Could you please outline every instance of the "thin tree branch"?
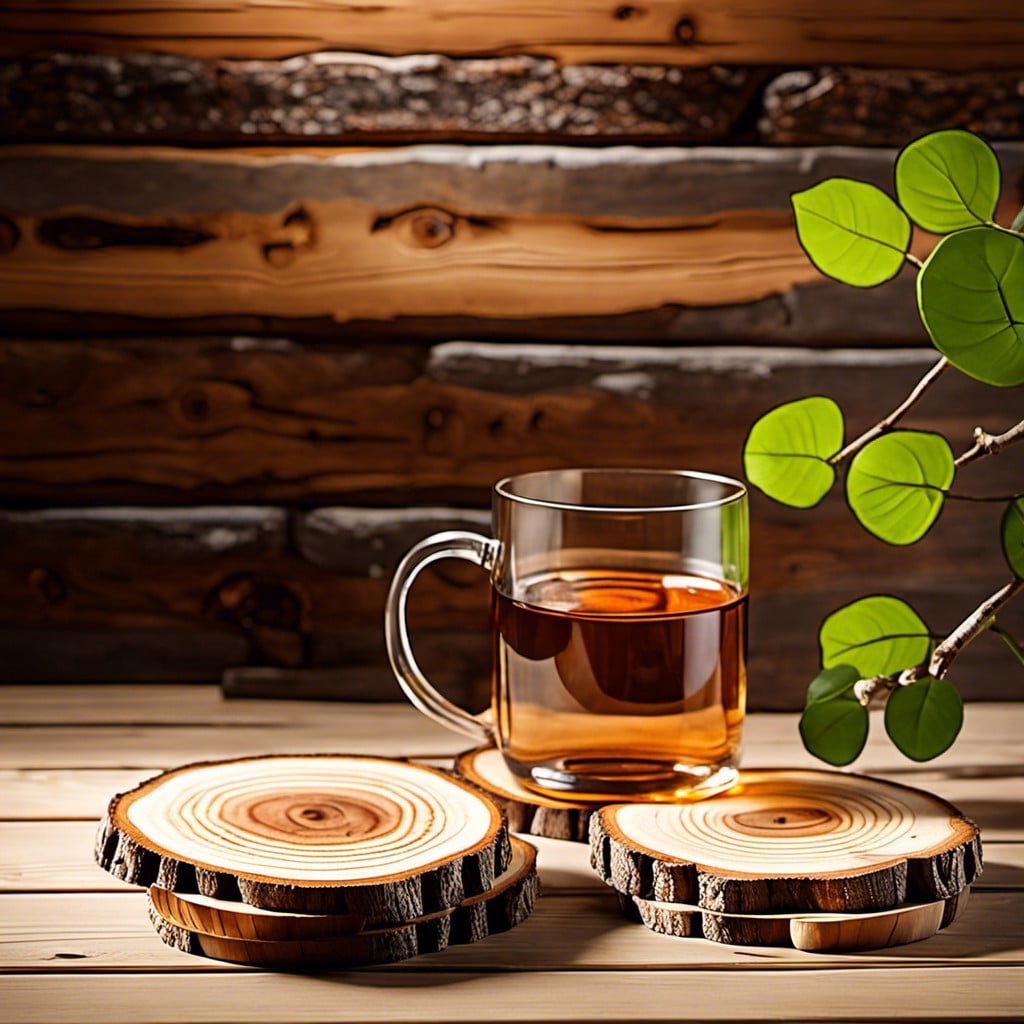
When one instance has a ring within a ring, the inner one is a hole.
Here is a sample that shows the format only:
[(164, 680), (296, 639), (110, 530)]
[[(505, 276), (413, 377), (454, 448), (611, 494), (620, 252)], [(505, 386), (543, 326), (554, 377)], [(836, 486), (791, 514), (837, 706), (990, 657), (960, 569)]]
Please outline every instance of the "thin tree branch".
[(972, 447), (968, 449), (955, 459), (954, 465), (958, 468), (989, 455), (998, 453), (1001, 449), (1024, 439), (1024, 419), (1000, 435), (990, 435), (980, 427), (976, 427), (973, 433), (974, 443)]
[(980, 605), (941, 643), (934, 650), (927, 667), (927, 673), (935, 678), (943, 678), (956, 656), (978, 635), (987, 627), (989, 621), (1011, 600), (1024, 589), (1024, 578), (1016, 578), (992, 595)]
[(1016, 578), (984, 601), (934, 649), (929, 661), (889, 675), (878, 675), (858, 681), (853, 692), (862, 705), (868, 706), (875, 697), (915, 682), (924, 677), (943, 678), (957, 655), (977, 636), (986, 630), (998, 612), (1024, 589), (1024, 578)]
[(943, 356), (920, 380), (905, 400), (894, 410), (875, 425), (865, 432), (828, 460), (831, 465), (839, 464), (897, 423), (915, 404), (949, 365), (949, 361)]

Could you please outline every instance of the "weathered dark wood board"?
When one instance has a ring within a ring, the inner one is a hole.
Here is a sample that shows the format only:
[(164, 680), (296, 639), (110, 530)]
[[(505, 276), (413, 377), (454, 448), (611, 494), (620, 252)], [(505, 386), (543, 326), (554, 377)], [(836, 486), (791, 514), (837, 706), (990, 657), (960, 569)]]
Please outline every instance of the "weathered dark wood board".
[(1024, 95), (1021, 69), (947, 72), (917, 68), (819, 67), (783, 72), (748, 66), (686, 69), (664, 64), (562, 66), (551, 58), (524, 55), (488, 58), (425, 54), (396, 58), (350, 53), (319, 53), (278, 60), (228, 60), (157, 53), (39, 53), (0, 61), (0, 136), (11, 142), (108, 141), (239, 144), (467, 141), (595, 143), (621, 142), (900, 145), (928, 131), (959, 126), (994, 141), (1024, 138)]
[(578, 3), (536, 2), (526, 9), (516, 0), (501, 0), (479, 8), (446, 0), (363, 0), (341, 4), (320, 0), (298, 4), (280, 0), (244, 0), (214, 7), (202, 0), (163, 0), (158, 8), (130, 0), (6, 0), (0, 6), (0, 54), (16, 54), (44, 49), (149, 50), (204, 56), (278, 57), (323, 50), (363, 50), (376, 53), (545, 54), (567, 62), (660, 61), (685, 65), (847, 63), (956, 68), (1018, 66), (1024, 37), (1024, 18), (1015, 0), (985, 0), (966, 10), (962, 0), (905, 0), (897, 14), (886, 0), (761, 0), (755, 5), (737, 0), (695, 0), (683, 7), (675, 0), (648, 0), (642, 7), (587, 0)]
[[(43, 331), (88, 332), (94, 315), (125, 327), (145, 322), (149, 331), (235, 325), (260, 331), (279, 326), (339, 337), (364, 337), (367, 324), (400, 336), (447, 334), (460, 327), (487, 334), (549, 337), (562, 331), (595, 340), (615, 337), (814, 343), (922, 340), (908, 278), (891, 287), (862, 292), (824, 281), (800, 250), (791, 221), (788, 194), (834, 172), (887, 183), (893, 158), (890, 151), (639, 148), (584, 150), (554, 147), (417, 147), (371, 150), (263, 152), (29, 146), (6, 149), (0, 172), (0, 313), (11, 331), (28, 323)], [(1024, 145), (1004, 147), (1005, 192), (1002, 216), (1012, 217), (1019, 207)], [(932, 240), (920, 237), (917, 252), (927, 253)]]
[[(341, 530), (338, 523), (366, 521), (364, 511), (330, 509), (299, 518), (294, 529), (308, 532), (310, 518), (335, 520), (327, 538), (345, 557), (333, 560), (335, 574), (309, 560), (310, 551), (285, 552), (251, 546), (248, 553), (223, 548), (221, 564), (189, 542), (188, 529), (205, 532), (177, 510), (122, 512), (117, 516), (88, 511), (57, 519), (48, 513), (5, 513), (0, 518), (2, 600), (0, 604), (0, 679), (5, 681), (146, 680), (215, 679), (229, 666), (262, 665), (261, 673), (232, 677), (230, 692), (384, 700), (400, 698), (386, 665), (380, 627), (386, 583), (408, 544), (396, 542), (413, 523), (408, 515), (395, 530), (394, 513), (379, 513), (382, 544), (368, 543), (364, 529)], [(853, 598), (881, 590), (908, 598), (936, 631), (951, 629), (1004, 575), (995, 546), (972, 519), (956, 510), (919, 549), (896, 553), (850, 530), (839, 501), (804, 517), (781, 513), (760, 499), (755, 504), (750, 674), (754, 707), (793, 709), (817, 668), (816, 631), (822, 616)], [(415, 647), (426, 670), (451, 696), (483, 706), (488, 690), (487, 590), (484, 575), (453, 563), (427, 578), (413, 595)], [(956, 677), (975, 699), (1009, 698), (1017, 692), (1012, 657), (994, 637), (984, 636), (958, 660)], [(422, 512), (417, 537), (465, 518), (442, 510), (439, 516)], [(200, 510), (207, 536), (231, 530), (225, 510)], [(147, 545), (141, 541), (140, 521), (165, 524)], [(1004, 618), (1008, 629), (1024, 628), (1024, 613), (1011, 607)], [(833, 549), (830, 539), (850, 533), (849, 549)], [(222, 607), (231, 588), (244, 597), (237, 606)], [(359, 571), (359, 546), (375, 549)], [(261, 510), (269, 521), (277, 511)]]
[(151, 53), (99, 54), (70, 52), (39, 54), (0, 62), (0, 135), (11, 141), (97, 140), (241, 143), (291, 141), (345, 141), (515, 140), (720, 142), (730, 139), (769, 73), (764, 69), (732, 68), (685, 69), (667, 65), (590, 65), (563, 67), (551, 58), (522, 55), (494, 58), (456, 58), (433, 54), (394, 58), (348, 53), (321, 53), (280, 60), (220, 60)]
[[(355, 500), (406, 506), (440, 499), (486, 506), (490, 482), (504, 473), (581, 462), (701, 468), (736, 473), (744, 435), (755, 415), (778, 402), (818, 390), (845, 403), (853, 432), (894, 406), (932, 360), (924, 350), (630, 349), (452, 343), (429, 350), (383, 343), (371, 349), (198, 339), (140, 342), (4, 341), (0, 416), (6, 424), (0, 484), (8, 502), (273, 501), (310, 505)], [(427, 509), (208, 507), (7, 512), (0, 521), (0, 644), (6, 678), (213, 678), (228, 665), (340, 668), (336, 692), (391, 696), (379, 628), (387, 584), (398, 559), (417, 538), (452, 524), (486, 530), (487, 512)], [(914, 549), (894, 552), (853, 526), (839, 494), (809, 513), (789, 511), (754, 495), (752, 676), (772, 683), (758, 688), (760, 706), (793, 707), (817, 665), (814, 635), (823, 614), (862, 594), (889, 590), (912, 599), (936, 630), (949, 629), (1006, 576), (995, 542), (999, 507), (952, 503), (934, 531)], [(426, 577), (414, 595), (417, 650), (428, 669), (456, 692), (478, 698), (485, 688), (488, 662), (486, 584), (471, 566), (450, 562)], [(958, 450), (967, 447), (973, 426), (1004, 430), (1019, 414), (1019, 396), (948, 374), (924, 400), (912, 424), (945, 432)], [(965, 655), (963, 674), (975, 696), (1005, 697), (1013, 684), (1009, 653), (987, 636)], [(1020, 476), (1020, 451), (1012, 450), (962, 471), (964, 493), (995, 493)]]
[(789, 71), (771, 80), (760, 99), (756, 136), (767, 144), (798, 145), (903, 145), (926, 132), (951, 128), (967, 129), (991, 140), (1020, 140), (1024, 135), (1024, 51), (1016, 70), (955, 73), (951, 74), (922, 69), (880, 69), (843, 66)]
[[(371, 346), (312, 346), (273, 340), (193, 339), (80, 341), (6, 340), (0, 346), (0, 490), (7, 503), (45, 505), (221, 503), (358, 504), (488, 504), (490, 484), (506, 473), (591, 462), (609, 465), (679, 466), (738, 473), (743, 439), (756, 416), (776, 404), (817, 391), (834, 396), (848, 407), (851, 435), (895, 407), (936, 357), (930, 350), (834, 350), (751, 347), (632, 348), (454, 342), (427, 348), (381, 342)], [(958, 450), (967, 449), (975, 425), (1003, 431), (1020, 416), (1019, 395), (1012, 389), (993, 389), (951, 372), (929, 393), (912, 422), (947, 433)], [(1006, 473), (1017, 449), (964, 471), (967, 478)]]

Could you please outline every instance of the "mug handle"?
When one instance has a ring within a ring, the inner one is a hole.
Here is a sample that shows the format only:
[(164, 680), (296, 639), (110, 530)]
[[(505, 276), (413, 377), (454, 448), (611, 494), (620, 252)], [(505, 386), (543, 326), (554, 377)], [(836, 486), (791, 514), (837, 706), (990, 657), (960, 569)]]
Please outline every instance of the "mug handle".
[(418, 542), (405, 556), (397, 568), (388, 594), (385, 615), (385, 643), (391, 665), (397, 679), (412, 704), (421, 712), (445, 727), (467, 735), (481, 743), (494, 742), (494, 731), (485, 714), (474, 715), (450, 702), (431, 685), (416, 662), (410, 640), (407, 618), (408, 594), (417, 575), (429, 564), (445, 558), (456, 558), (471, 561), (490, 571), (495, 565), (501, 546), (499, 542), (476, 533), (460, 530), (437, 533)]

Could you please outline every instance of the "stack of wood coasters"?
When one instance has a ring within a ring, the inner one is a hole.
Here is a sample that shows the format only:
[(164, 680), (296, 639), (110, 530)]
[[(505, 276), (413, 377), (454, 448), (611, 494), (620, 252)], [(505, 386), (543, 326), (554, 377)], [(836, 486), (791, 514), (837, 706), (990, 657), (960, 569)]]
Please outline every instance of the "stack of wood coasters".
[(826, 771), (754, 771), (742, 773), (740, 786), (726, 794), (694, 804), (617, 804), (603, 807), (591, 817), (592, 864), (602, 879), (617, 891), (624, 914), (658, 932), (735, 944), (788, 946), (815, 951), (874, 949), (923, 939), (952, 923), (965, 904), (969, 885), (982, 870), (981, 843), (977, 827), (952, 806), (928, 793), (866, 777)]
[(188, 952), (250, 965), (296, 967), (351, 966), (391, 962), (477, 940), (520, 924), (531, 912), (538, 890), (534, 848), (510, 835), (500, 807), (474, 787), (434, 769), (382, 758), (326, 755), (268, 757), (189, 765), (156, 777), (112, 800), (97, 839), (96, 857), (101, 866), (127, 882), (149, 887), (149, 916), (164, 942)]

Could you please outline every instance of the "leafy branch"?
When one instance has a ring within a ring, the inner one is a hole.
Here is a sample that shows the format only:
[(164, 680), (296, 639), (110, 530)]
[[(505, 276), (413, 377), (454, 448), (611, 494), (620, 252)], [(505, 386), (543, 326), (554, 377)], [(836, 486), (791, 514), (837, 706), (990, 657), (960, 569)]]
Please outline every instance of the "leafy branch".
[[(1024, 496), (981, 497), (951, 493), (958, 470), (1024, 439), (1024, 420), (996, 435), (976, 427), (972, 446), (957, 456), (941, 434), (896, 427), (950, 367), (994, 387), (1024, 385), (1024, 209), (1007, 228), (994, 221), (1001, 185), (999, 163), (989, 145), (970, 133), (957, 130), (929, 134), (902, 149), (895, 166), (896, 200), (874, 185), (845, 178), (831, 178), (792, 196), (799, 240), (810, 259), (824, 274), (857, 287), (876, 287), (895, 277), (908, 262), (917, 269), (917, 302), (924, 325), (940, 357), (893, 411), (844, 446), (845, 421), (838, 403), (821, 395), (802, 399), (773, 408), (752, 426), (744, 448), (744, 469), (751, 483), (779, 502), (803, 509), (817, 505), (835, 485), (838, 468), (845, 468), (846, 501), (860, 525), (888, 544), (908, 545), (924, 537), (941, 513), (946, 499), (1006, 502), (1001, 533), (1003, 552), (1014, 579), (984, 601), (942, 641), (906, 602), (886, 594), (863, 597), (826, 617), (819, 634), (823, 670), (809, 686), (800, 732), (808, 750), (832, 764), (847, 764), (859, 755), (868, 733), (867, 704), (884, 696), (887, 734), (907, 756), (920, 761), (937, 756), (954, 741), (963, 719), (962, 700), (946, 676), (958, 653), (986, 629), (1001, 639), (1024, 665), (1023, 647), (996, 622), (996, 614), (1024, 589)], [(909, 252), (913, 224), (943, 237), (924, 262)]]

